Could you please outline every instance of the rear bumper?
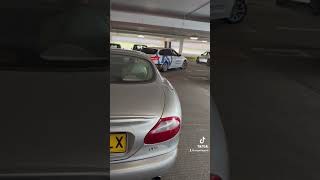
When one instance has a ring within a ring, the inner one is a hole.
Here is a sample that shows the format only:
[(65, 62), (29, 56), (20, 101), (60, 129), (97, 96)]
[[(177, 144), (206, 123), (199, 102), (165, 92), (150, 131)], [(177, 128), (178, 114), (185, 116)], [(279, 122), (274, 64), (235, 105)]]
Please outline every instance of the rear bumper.
[(176, 159), (177, 153), (177, 149), (165, 154), (150, 158), (136, 161), (119, 163), (111, 164), (110, 171), (110, 176), (112, 180), (132, 180), (133, 178), (138, 180), (143, 179), (150, 179), (157, 176), (161, 176), (165, 174), (174, 164)]

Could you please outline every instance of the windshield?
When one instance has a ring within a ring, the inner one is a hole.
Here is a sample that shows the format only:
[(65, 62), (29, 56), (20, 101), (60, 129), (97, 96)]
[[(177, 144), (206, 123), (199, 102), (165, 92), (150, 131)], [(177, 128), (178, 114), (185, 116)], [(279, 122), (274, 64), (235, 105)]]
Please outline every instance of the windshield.
[(118, 55), (111, 55), (110, 62), (110, 82), (113, 83), (137, 83), (148, 82), (152, 81), (155, 77), (155, 72), (153, 67), (151, 63), (147, 60), (142, 59), (134, 57)]

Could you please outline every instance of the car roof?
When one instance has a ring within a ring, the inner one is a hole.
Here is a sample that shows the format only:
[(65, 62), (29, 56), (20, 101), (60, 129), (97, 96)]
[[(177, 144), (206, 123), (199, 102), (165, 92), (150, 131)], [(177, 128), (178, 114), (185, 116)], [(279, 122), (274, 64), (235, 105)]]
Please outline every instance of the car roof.
[(147, 47), (145, 48), (156, 49), (160, 50), (165, 49), (170, 49), (170, 48), (156, 47)]
[(123, 49), (119, 49), (119, 48), (117, 49), (109, 49), (111, 50), (111, 54), (118, 54), (122, 55), (133, 56), (145, 59), (150, 60), (150, 59), (146, 54), (139, 51), (129, 50)]

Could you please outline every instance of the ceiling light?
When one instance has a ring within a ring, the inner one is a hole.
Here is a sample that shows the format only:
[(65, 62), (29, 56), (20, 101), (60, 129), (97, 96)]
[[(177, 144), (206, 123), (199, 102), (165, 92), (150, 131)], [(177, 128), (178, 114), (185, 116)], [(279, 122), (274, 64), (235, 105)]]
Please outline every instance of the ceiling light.
[(144, 36), (142, 35), (138, 35), (139, 38), (144, 38)]
[(200, 42), (207, 43), (209, 41), (203, 40)]
[(199, 38), (197, 37), (190, 37), (191, 40), (197, 40)]

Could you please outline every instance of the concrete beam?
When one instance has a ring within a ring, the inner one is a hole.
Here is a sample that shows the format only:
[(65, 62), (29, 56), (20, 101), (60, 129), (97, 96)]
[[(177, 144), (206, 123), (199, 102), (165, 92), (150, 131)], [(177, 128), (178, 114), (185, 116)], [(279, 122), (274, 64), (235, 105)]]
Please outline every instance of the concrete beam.
[(188, 20), (166, 17), (151, 15), (145, 14), (141, 14), (129, 12), (125, 12), (112, 10), (111, 9), (110, 16), (111, 21), (122, 22), (141, 24), (157, 26), (176, 28), (178, 28), (190, 30), (201, 31), (210, 32), (210, 24), (211, 23)]

